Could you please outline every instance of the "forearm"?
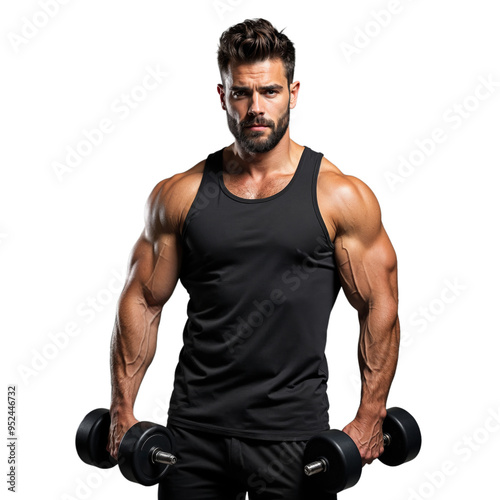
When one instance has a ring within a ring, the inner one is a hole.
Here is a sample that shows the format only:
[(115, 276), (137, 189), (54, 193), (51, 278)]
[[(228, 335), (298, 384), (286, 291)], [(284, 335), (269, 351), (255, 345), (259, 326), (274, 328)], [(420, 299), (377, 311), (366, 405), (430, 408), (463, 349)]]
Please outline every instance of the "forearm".
[[(369, 418), (384, 418), (387, 399), (392, 382), (395, 374), (398, 358), (400, 335), (399, 319), (397, 313), (397, 303), (382, 305), (372, 304), (366, 314), (360, 314), (360, 336), (358, 354), (362, 386), (361, 401), (358, 413)], [(387, 302), (393, 302), (390, 298)]]
[(112, 416), (122, 416), (127, 417), (132, 415), (134, 405), (140, 385), (155, 353), (158, 327), (160, 319), (161, 306), (150, 306), (142, 294), (128, 290), (123, 295), (120, 301), (111, 342), (111, 373), (112, 391), (111, 412)]

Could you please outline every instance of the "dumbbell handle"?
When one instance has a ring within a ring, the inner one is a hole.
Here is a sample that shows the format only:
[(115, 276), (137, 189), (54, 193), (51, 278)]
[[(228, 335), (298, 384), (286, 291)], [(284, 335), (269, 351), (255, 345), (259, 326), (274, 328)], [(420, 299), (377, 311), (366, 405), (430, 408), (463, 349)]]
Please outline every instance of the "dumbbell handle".
[(304, 467), (304, 471), (307, 476), (311, 476), (320, 472), (322, 472), (326, 471), (327, 467), (327, 462), (323, 459), (321, 459), (314, 462), (308, 464)]
[[(311, 476), (318, 473), (327, 471), (327, 462), (323, 459), (319, 459), (319, 460), (312, 462), (304, 466), (304, 472), (307, 476)], [(386, 433), (383, 435), (384, 447), (389, 446), (391, 442), (391, 436)]]
[(151, 460), (153, 464), (160, 463), (168, 465), (173, 465), (177, 462), (177, 458), (175, 456), (156, 447), (151, 450), (150, 455)]

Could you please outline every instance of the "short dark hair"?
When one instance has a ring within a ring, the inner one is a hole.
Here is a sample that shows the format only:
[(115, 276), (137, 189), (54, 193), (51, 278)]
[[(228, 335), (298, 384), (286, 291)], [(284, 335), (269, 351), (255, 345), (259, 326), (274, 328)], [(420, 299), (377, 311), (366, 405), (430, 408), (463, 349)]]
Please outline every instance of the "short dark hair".
[(293, 44), (286, 35), (279, 31), (267, 20), (261, 19), (248, 19), (227, 29), (220, 37), (217, 58), (221, 77), (227, 72), (230, 62), (247, 63), (263, 61), (269, 59), (281, 59), (284, 65), (286, 77), (289, 85), (293, 82), (293, 78), (295, 63), (295, 49)]

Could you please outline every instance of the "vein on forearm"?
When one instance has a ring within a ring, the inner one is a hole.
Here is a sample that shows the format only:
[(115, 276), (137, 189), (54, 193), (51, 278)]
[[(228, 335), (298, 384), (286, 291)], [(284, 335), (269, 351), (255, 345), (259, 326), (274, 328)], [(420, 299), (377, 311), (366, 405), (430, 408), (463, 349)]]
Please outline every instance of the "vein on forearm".
[(152, 326), (156, 321), (161, 311), (160, 310), (152, 311), (148, 306), (144, 298), (139, 298), (136, 303), (142, 308), (142, 312), (138, 315), (137, 320), (143, 323), (136, 329), (143, 334), (139, 337), (133, 338), (128, 341), (124, 339), (122, 327), (118, 324), (119, 333), (119, 337), (122, 341), (119, 344), (119, 352), (122, 364), (125, 368), (125, 374), (132, 379), (145, 364), (148, 359), (148, 354), (150, 351), (151, 332)]
[(142, 296), (126, 299), (120, 306), (112, 342), (112, 374), (114, 382), (113, 386), (115, 394), (123, 399), (135, 399), (142, 377), (153, 358), (156, 345), (156, 332), (162, 307), (150, 307)]
[(360, 318), (360, 335), (358, 355), (362, 381), (362, 395), (369, 402), (384, 402), (395, 374), (398, 356), (399, 334), (399, 323), (395, 311), (390, 309), (370, 307), (367, 315)]
[(349, 302), (357, 309), (360, 326), (360, 333), (358, 354), (362, 383), (362, 399), (367, 402), (384, 402), (393, 379), (397, 363), (399, 339), (399, 324), (397, 312), (397, 289), (391, 283), (393, 269), (383, 266), (375, 273), (373, 269), (367, 268), (367, 264), (363, 259), (353, 267), (348, 249), (344, 245), (343, 239), (339, 237), (342, 251), (339, 260), (339, 272), (342, 278), (344, 291)]

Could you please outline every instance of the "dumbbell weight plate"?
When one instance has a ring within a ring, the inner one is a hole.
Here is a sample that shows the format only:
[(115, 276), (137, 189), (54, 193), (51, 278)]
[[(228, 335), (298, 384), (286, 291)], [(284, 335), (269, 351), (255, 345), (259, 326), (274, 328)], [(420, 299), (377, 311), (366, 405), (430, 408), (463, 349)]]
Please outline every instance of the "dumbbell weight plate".
[(168, 471), (168, 465), (159, 463), (153, 463), (151, 459), (151, 451), (155, 448), (159, 448), (163, 451), (168, 452), (173, 452), (174, 448), (174, 439), (172, 434), (166, 427), (145, 421), (137, 423), (127, 431), (120, 444), (118, 453), (120, 470), (125, 477), (131, 481), (147, 486), (154, 485), (161, 481)]
[(304, 453), (304, 465), (322, 459), (326, 459), (328, 466), (326, 471), (309, 476), (308, 480), (320, 490), (332, 495), (353, 486), (358, 482), (361, 475), (362, 467), (361, 457), (358, 448), (352, 439), (346, 434), (338, 430), (330, 430), (312, 437), (307, 444)]
[(418, 425), (415, 419), (406, 411), (400, 408), (395, 407), (387, 410), (387, 415), (383, 423), (383, 433), (391, 435), (391, 442), (385, 449), (379, 460), (386, 465), (391, 466), (397, 466), (414, 459), (419, 453), (421, 446), (421, 433)]
[(109, 410), (101, 408), (92, 411), (85, 416), (77, 430), (75, 443), (78, 454), (82, 461), (90, 465), (105, 469), (115, 466), (117, 462), (106, 450), (110, 425), (110, 417)]

